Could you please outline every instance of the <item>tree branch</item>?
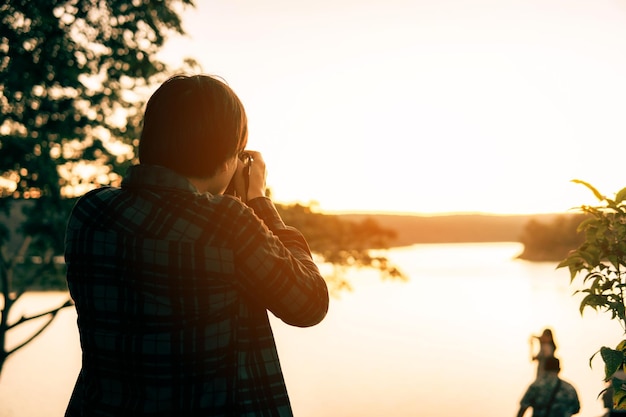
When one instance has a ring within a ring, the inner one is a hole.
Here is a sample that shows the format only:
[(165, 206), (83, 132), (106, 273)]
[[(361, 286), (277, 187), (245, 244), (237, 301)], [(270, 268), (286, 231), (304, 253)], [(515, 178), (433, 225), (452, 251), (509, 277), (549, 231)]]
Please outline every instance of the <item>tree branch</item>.
[(23, 342), (6, 353), (6, 358), (10, 355), (23, 347), (29, 343), (43, 332), (52, 322), (58, 313), (62, 309), (73, 305), (72, 299), (67, 299), (64, 304), (50, 311), (33, 316), (27, 317), (22, 316), (18, 321), (8, 326), (7, 331), (27, 321), (43, 317), (50, 314), (50, 317), (46, 323), (37, 331)]
[(51, 314), (53, 319), (58, 312), (64, 308), (72, 306), (73, 304), (72, 300), (69, 297), (62, 305), (54, 309), (32, 316), (23, 316), (18, 320), (7, 327), (7, 330), (14, 328), (21, 324), (31, 320), (37, 319)]

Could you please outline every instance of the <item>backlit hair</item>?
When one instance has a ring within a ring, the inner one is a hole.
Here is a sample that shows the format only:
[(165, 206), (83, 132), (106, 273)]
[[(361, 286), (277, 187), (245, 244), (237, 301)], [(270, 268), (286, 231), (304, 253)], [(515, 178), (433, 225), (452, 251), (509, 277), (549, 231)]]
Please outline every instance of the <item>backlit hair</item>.
[(139, 159), (142, 164), (161, 165), (187, 177), (206, 178), (215, 174), (219, 166), (243, 150), (247, 142), (247, 119), (244, 107), (234, 91), (224, 82), (212, 76), (204, 75), (177, 75), (170, 78), (161, 85), (150, 98), (146, 106), (139, 146)]

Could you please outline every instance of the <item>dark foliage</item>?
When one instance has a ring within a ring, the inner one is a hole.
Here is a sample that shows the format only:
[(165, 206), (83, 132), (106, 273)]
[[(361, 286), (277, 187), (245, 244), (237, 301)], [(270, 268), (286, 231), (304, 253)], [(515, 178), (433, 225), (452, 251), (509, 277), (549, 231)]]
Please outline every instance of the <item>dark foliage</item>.
[(536, 261), (557, 262), (563, 259), (572, 250), (578, 247), (584, 241), (584, 235), (577, 231), (577, 227), (586, 216), (583, 214), (564, 214), (556, 217), (550, 222), (543, 222), (533, 219), (525, 225), (520, 241), (524, 246), (524, 250), (520, 258), (528, 260)]
[[(55, 286), (63, 269), (57, 258), (63, 253), (64, 228), (73, 197), (101, 184), (116, 184), (126, 166), (133, 158), (145, 89), (167, 76), (167, 67), (155, 57), (170, 33), (183, 33), (179, 12), (186, 5), (193, 6), (193, 0), (112, 0), (108, 1), (78, 0), (11, 0), (0, 3), (0, 157), (0, 209), (7, 215), (14, 203), (28, 201), (19, 208), (23, 211), (20, 225), (0, 225), (0, 286), (4, 299), (0, 315), (0, 368), (10, 353), (6, 351), (4, 336), (8, 330), (23, 322), (9, 323), (7, 318), (11, 307), (25, 290)], [(40, 314), (50, 316), (49, 321), (19, 348), (29, 341), (48, 325), (57, 313), (56, 309)]]
[(277, 207), (286, 224), (293, 226), (302, 232), (309, 244), (312, 252), (320, 256), (323, 261), (334, 265), (338, 270), (330, 280), (332, 287), (349, 289), (350, 285), (340, 273), (347, 267), (368, 268), (374, 268), (381, 272), (383, 278), (390, 278), (407, 279), (405, 275), (383, 255), (374, 249), (388, 249), (396, 236), (396, 232), (391, 229), (382, 227), (374, 218), (366, 216), (358, 221), (352, 221), (340, 216), (324, 214), (315, 212), (308, 206), (297, 204), (293, 205), (278, 205)]

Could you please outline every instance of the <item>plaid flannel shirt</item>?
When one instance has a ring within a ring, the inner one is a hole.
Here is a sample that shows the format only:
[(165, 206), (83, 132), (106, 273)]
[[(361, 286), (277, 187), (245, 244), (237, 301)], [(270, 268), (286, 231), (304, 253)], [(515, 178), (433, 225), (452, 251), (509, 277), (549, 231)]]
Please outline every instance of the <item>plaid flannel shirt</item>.
[(555, 392), (549, 414), (547, 414), (547, 409), (551, 398), (559, 380), (558, 376), (554, 373), (546, 373), (540, 378), (534, 381), (528, 388), (520, 402), (521, 407), (533, 407), (533, 417), (568, 417), (579, 412), (580, 408), (579, 398), (575, 389), (571, 384), (561, 379), (557, 391)]
[(83, 416), (288, 416), (292, 413), (268, 317), (267, 309), (288, 324), (303, 327), (315, 325), (325, 317), (329, 300), (326, 284), (313, 261), (307, 244), (300, 232), (285, 225), (269, 199), (257, 197), (246, 205), (233, 197), (200, 193), (184, 178), (162, 167), (138, 165), (131, 167), (120, 188), (104, 187), (88, 193), (76, 203), (68, 223), (66, 241), (67, 282), (76, 306), (82, 353), (82, 367), (66, 412), (66, 417)]

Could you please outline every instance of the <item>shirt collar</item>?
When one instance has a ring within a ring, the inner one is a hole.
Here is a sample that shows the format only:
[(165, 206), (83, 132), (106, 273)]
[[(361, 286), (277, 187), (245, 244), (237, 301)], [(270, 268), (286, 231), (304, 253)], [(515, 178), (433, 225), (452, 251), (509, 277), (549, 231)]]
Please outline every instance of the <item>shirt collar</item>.
[(122, 182), (122, 187), (141, 188), (150, 188), (173, 189), (197, 193), (198, 192), (194, 185), (185, 177), (165, 167), (153, 165), (140, 164), (129, 167), (125, 176)]

